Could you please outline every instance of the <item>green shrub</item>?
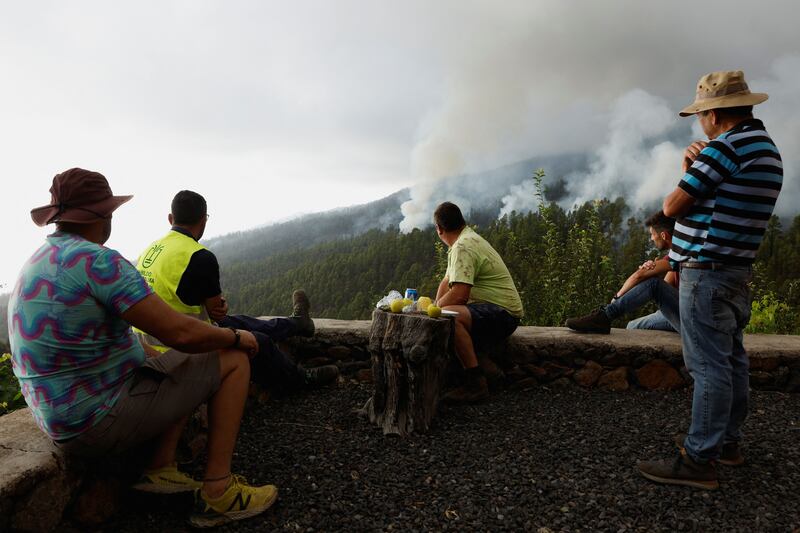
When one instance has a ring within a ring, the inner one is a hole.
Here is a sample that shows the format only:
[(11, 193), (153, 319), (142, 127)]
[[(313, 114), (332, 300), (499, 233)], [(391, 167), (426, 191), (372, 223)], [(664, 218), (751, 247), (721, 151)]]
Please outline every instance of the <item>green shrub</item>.
[(25, 402), (19, 387), (19, 383), (12, 370), (10, 354), (2, 354), (0, 357), (0, 415), (6, 414), (14, 410), (21, 408), (25, 406)]
[(766, 292), (759, 299), (754, 299), (751, 309), (751, 318), (749, 323), (745, 330), (746, 333), (793, 334), (797, 332), (797, 325), (798, 319), (797, 312), (790, 307), (787, 303), (781, 301), (771, 292)]

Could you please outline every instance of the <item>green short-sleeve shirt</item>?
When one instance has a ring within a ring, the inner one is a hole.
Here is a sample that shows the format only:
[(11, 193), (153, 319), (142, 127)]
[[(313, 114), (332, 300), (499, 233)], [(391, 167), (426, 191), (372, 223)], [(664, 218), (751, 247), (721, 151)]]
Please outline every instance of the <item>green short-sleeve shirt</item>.
[(472, 286), (468, 303), (492, 303), (504, 308), (512, 315), (519, 318), (523, 317), (523, 308), (522, 303), (512, 278), (502, 259), (489, 243), (469, 227), (465, 227), (448, 252), (448, 259), (447, 276), (450, 284), (455, 283), (464, 283)]

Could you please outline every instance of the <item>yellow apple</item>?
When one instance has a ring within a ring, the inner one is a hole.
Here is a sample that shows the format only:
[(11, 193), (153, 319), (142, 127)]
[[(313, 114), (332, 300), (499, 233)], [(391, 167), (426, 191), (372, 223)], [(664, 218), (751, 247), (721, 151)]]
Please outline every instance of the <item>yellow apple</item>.
[(431, 298), (424, 296), (423, 296), (418, 299), (417, 304), (417, 308), (421, 311), (427, 311), (428, 307), (432, 304), (432, 302)]

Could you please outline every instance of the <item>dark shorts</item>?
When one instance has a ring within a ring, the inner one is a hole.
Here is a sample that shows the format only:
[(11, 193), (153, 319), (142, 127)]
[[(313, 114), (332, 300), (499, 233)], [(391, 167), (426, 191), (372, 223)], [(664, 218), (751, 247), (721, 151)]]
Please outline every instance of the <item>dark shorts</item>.
[(98, 423), (82, 434), (65, 442), (56, 442), (57, 446), (67, 453), (85, 456), (96, 456), (120, 453), (162, 434), (176, 423), (193, 412), (198, 406), (207, 401), (220, 385), (219, 357), (217, 353), (187, 354), (172, 350), (154, 358), (148, 358), (142, 366), (135, 370), (130, 378), (126, 381), (116, 402), (109, 412)]
[(519, 325), (519, 319), (513, 316), (505, 309), (495, 304), (487, 303), (475, 303), (466, 305), (471, 314), (472, 322), (471, 335), (474, 343), (480, 345), (499, 342), (511, 335)]

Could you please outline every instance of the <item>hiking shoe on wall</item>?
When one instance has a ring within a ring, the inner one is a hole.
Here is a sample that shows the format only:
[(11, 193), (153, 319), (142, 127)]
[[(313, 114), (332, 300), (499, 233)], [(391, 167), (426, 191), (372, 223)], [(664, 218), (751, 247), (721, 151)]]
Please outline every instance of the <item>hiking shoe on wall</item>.
[(195, 508), (189, 519), (190, 524), (198, 528), (213, 527), (229, 522), (255, 516), (267, 510), (275, 501), (278, 495), (278, 489), (273, 485), (266, 485), (259, 487), (248, 486), (244, 477), (237, 475), (233, 475), (228, 486), (222, 495), (217, 498), (210, 498), (200, 489), (196, 491), (195, 500)]
[(611, 327), (611, 321), (602, 308), (598, 308), (587, 315), (576, 318), (570, 318), (566, 320), (566, 326), (571, 329), (583, 333), (592, 333), (609, 334)]
[(336, 381), (340, 373), (339, 368), (335, 365), (325, 365), (317, 367), (305, 369), (301, 368), (305, 386), (309, 388), (316, 388), (327, 385)]
[(306, 294), (303, 290), (295, 290), (292, 295), (293, 307), (293, 313), (289, 318), (293, 321), (297, 329), (296, 335), (307, 337), (313, 336), (315, 331), (315, 326), (313, 321), (310, 317), (310, 302)]
[[(744, 464), (745, 460), (738, 442), (731, 442), (723, 445), (719, 457), (716, 462), (723, 465), (730, 466), (740, 466)], [(684, 444), (687, 434), (685, 433), (676, 434), (674, 442), (680, 450), (684, 450)]]
[(294, 291), (292, 296), (293, 310), (292, 317), (310, 317), (310, 302), (304, 290), (300, 289)]
[(169, 466), (157, 469), (146, 470), (138, 481), (132, 485), (133, 489), (144, 492), (163, 494), (173, 494), (194, 491), (198, 489), (202, 486), (201, 482), (195, 480), (188, 475), (178, 470), (176, 465), (174, 464)]
[(475, 403), (483, 401), (489, 398), (489, 390), (487, 381), (484, 376), (480, 376), (475, 379), (468, 379), (465, 384), (444, 394), (442, 401), (449, 403)]
[(658, 483), (679, 485), (708, 490), (718, 489), (719, 485), (715, 466), (711, 463), (696, 463), (683, 450), (674, 460), (646, 461), (637, 462), (637, 469), (645, 478)]

